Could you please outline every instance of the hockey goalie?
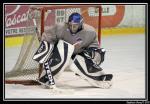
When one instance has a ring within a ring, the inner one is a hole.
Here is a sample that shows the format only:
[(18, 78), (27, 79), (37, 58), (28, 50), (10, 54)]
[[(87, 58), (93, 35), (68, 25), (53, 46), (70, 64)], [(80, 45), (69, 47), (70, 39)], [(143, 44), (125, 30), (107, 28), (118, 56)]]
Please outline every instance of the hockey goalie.
[(103, 63), (105, 56), (105, 52), (106, 52), (104, 48), (99, 48), (98, 42), (96, 37), (97, 37), (96, 31), (93, 27), (88, 25), (84, 23), (83, 17), (78, 13), (72, 13), (69, 17), (67, 23), (61, 24), (57, 24), (46, 29), (45, 30), (42, 36), (41, 40), (40, 45), (33, 57), (34, 60), (41, 64), (43, 64), (43, 70), (39, 79), (38, 80), (41, 84), (47, 86), (48, 88), (52, 88), (52, 86), (55, 86), (55, 78), (59, 78), (60, 74), (65, 70), (65, 68), (69, 66), (69, 69), (73, 71), (77, 76), (89, 82), (92, 86), (100, 88), (110, 88), (112, 85), (112, 81), (113, 75), (104, 73), (104, 72), (100, 65)]

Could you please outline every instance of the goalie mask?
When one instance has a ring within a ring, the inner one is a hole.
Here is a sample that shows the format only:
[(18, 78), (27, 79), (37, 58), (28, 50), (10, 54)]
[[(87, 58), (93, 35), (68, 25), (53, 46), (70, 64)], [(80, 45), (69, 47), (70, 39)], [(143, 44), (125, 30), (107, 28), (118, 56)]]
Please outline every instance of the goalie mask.
[(83, 21), (83, 17), (78, 13), (73, 13), (69, 16), (68, 23), (68, 27), (71, 33), (75, 34), (82, 29)]

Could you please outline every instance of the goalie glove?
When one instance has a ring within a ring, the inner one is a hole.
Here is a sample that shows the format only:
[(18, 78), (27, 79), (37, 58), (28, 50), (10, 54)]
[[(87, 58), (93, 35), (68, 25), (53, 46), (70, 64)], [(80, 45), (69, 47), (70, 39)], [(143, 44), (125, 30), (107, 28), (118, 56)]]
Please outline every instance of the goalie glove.
[(104, 60), (105, 52), (106, 52), (104, 48), (99, 48), (91, 47), (83, 51), (84, 54), (87, 59), (91, 60), (95, 67), (98, 67)]
[(38, 49), (35, 54), (34, 53), (33, 60), (34, 60), (42, 64), (43, 63), (47, 61), (48, 59), (48, 57), (49, 59), (52, 54), (53, 48), (54, 48), (54, 44), (50, 44), (46, 41), (42, 41), (40, 44), (40, 45)]

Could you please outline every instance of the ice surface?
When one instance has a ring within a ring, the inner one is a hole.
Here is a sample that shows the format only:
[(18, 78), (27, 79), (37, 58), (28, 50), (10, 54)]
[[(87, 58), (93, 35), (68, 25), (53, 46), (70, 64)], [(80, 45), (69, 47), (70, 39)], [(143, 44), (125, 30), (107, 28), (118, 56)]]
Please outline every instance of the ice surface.
[[(112, 73), (114, 76), (113, 81), (113, 85), (110, 89), (106, 89), (96, 88), (90, 85), (85, 81), (76, 76), (73, 72), (64, 72), (61, 77), (59, 81), (56, 82), (58, 87), (64, 89), (69, 90), (73, 90), (73, 93), (69, 94), (51, 94), (51, 93), (50, 89), (45, 89), (40, 86), (31, 86), (17, 85), (13, 85), (5, 84), (4, 89), (4, 95), (5, 99), (23, 99), (27, 100), (32, 99), (38, 100), (39, 99), (43, 99), (47, 100), (54, 99), (103, 99), (135, 99), (135, 98), (140, 99), (145, 98), (146, 89), (145, 88), (145, 75), (148, 73), (145, 73), (146, 69), (145, 62), (146, 64), (145, 55), (145, 35), (141, 34), (136, 35), (116, 36), (102, 37), (102, 47), (106, 49), (106, 55), (104, 63), (103, 62), (102, 67), (106, 73)], [(12, 67), (14, 63), (14, 62), (7, 60), (12, 60), (14, 56), (10, 54), (13, 52), (8, 53), (6, 50), (6, 57), (5, 55), (6, 60), (5, 62), (8, 66), (4, 67), (6, 71)]]

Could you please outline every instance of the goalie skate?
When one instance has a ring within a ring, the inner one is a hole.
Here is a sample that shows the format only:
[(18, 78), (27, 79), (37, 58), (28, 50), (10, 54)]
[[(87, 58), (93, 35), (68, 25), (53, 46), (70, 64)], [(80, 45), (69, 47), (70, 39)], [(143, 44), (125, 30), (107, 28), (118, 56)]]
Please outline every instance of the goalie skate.
[(47, 80), (47, 82), (43, 82), (41, 79), (37, 79), (35, 80), (45, 88), (48, 89), (52, 89), (53, 87), (53, 85), (49, 85), (48, 82)]
[(36, 79), (36, 81), (42, 85), (42, 87), (44, 87), (46, 89), (50, 89), (50, 94), (73, 94), (74, 90), (69, 90), (71, 89), (67, 90), (69, 89), (61, 89), (56, 87), (56, 85), (52, 85), (48, 84), (48, 80), (46, 83), (41, 81), (40, 79)]

